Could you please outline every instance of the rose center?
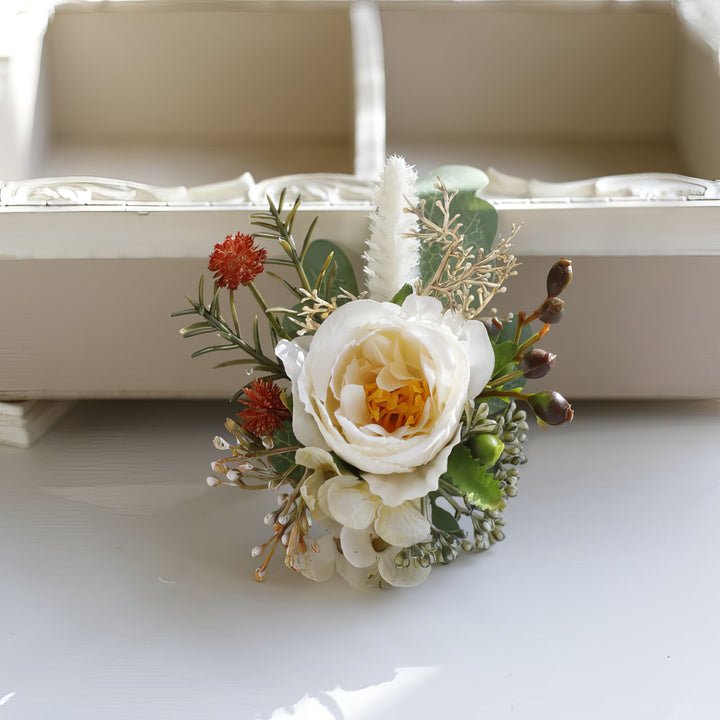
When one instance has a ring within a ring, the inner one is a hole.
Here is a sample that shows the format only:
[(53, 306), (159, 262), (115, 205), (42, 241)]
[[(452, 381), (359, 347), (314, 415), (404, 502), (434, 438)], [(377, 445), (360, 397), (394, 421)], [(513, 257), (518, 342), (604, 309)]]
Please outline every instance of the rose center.
[(379, 425), (390, 433), (401, 427), (414, 427), (418, 422), (429, 395), (428, 386), (426, 380), (413, 379), (401, 387), (391, 391), (383, 390), (374, 382), (364, 385), (367, 409), (373, 422)]

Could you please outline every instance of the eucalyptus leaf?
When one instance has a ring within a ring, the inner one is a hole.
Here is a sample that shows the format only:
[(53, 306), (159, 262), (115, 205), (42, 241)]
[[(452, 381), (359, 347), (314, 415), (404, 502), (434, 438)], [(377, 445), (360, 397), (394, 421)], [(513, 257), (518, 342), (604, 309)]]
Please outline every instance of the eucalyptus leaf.
[[(333, 254), (332, 263), (335, 267), (335, 274), (327, 294), (322, 291), (321, 296), (328, 299), (336, 295), (343, 289), (354, 295), (358, 295), (358, 287), (351, 262), (343, 250), (331, 241), (324, 239), (316, 239), (310, 243), (304, 257), (302, 264), (311, 286), (315, 286), (317, 280), (324, 265), (331, 253)], [(325, 289), (323, 283), (321, 289)]]
[[(518, 316), (516, 313), (511, 320), (503, 321), (503, 326), (501, 331), (492, 341), (496, 346), (507, 341), (514, 341), (518, 320)], [(532, 334), (532, 330), (529, 324), (522, 328), (520, 336), (520, 345), (528, 339), (529, 339)]]
[[(332, 260), (318, 289), (319, 296), (327, 300), (338, 295), (342, 289), (354, 295), (358, 295), (358, 288), (351, 262), (343, 250), (329, 240), (323, 239), (318, 239), (311, 242), (307, 247), (302, 263), (303, 268), (311, 286), (315, 286), (331, 254)], [(293, 315), (288, 314), (281, 321), (282, 328), (292, 338), (296, 337), (300, 328), (293, 319)], [(292, 306), (292, 310), (297, 312), (303, 309), (307, 301), (301, 301)], [(348, 301), (341, 298), (337, 301), (339, 306)], [(328, 289), (327, 279), (330, 280)]]
[(432, 193), (438, 178), (444, 183), (447, 188), (471, 191), (475, 193), (485, 188), (489, 182), (489, 178), (485, 172), (475, 167), (464, 165), (446, 165), (436, 168), (418, 180), (416, 192), (420, 195), (426, 195)]
[[(281, 325), (284, 331), (292, 338), (297, 337), (300, 326), (294, 321), (295, 315), (291, 314), (286, 314), (281, 321)], [(300, 302), (293, 305), (292, 310), (297, 312), (303, 309), (304, 303)]]
[(503, 493), (496, 478), (473, 458), (469, 448), (462, 444), (458, 444), (453, 449), (448, 459), (447, 472), (441, 477), (453, 485), (467, 497), (469, 501), (485, 510), (495, 510), (504, 507)]
[(455, 533), (459, 531), (460, 527), (458, 522), (454, 515), (443, 508), (433, 504), (431, 518), (432, 523), (437, 529), (451, 533)]
[[(512, 340), (508, 340), (494, 346), (495, 362), (493, 374), (493, 378), (500, 376), (500, 371), (505, 371), (517, 352), (518, 346)], [(514, 370), (515, 368), (511, 366), (510, 371)]]
[[(280, 429), (276, 430), (273, 436), (273, 440), (275, 448), (292, 448), (300, 445), (292, 430), (291, 420), (287, 420)], [(273, 454), (269, 458), (274, 469), (279, 475), (283, 475), (294, 464), (295, 450), (290, 450), (286, 453)], [(304, 473), (304, 468), (298, 466), (290, 473), (289, 478), (297, 481), (301, 479)]]

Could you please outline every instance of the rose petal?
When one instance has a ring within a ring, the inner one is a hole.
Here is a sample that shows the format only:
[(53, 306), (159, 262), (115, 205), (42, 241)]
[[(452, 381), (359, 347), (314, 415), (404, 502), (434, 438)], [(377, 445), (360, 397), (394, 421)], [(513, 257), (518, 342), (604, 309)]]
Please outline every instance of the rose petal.
[(307, 351), (306, 347), (312, 340), (308, 337), (302, 337), (291, 341), (281, 340), (275, 348), (275, 355), (283, 364), (292, 384), (293, 411), (292, 424), (294, 434), (303, 445), (330, 449), (323, 436), (319, 431), (317, 424), (311, 413), (307, 411), (308, 395), (302, 378), (304, 365), (307, 358)]
[(410, 316), (431, 325), (436, 325), (440, 323), (442, 318), (443, 308), (441, 301), (435, 298), (411, 294), (403, 302), (402, 309)]
[(494, 368), (495, 357), (493, 347), (484, 324), (479, 321), (471, 320), (466, 322), (459, 338), (460, 344), (463, 348), (469, 361), (470, 373), (468, 388), (468, 399), (474, 399), (483, 389), (492, 376)]
[(420, 498), (437, 489), (440, 476), (447, 470), (447, 460), (452, 449), (459, 440), (461, 430), (458, 428), (453, 440), (449, 443), (429, 462), (406, 473), (383, 475), (379, 474), (363, 473), (363, 479), (367, 481), (370, 490), (373, 494), (378, 496), (385, 505), (396, 506), (408, 500)]
[(374, 519), (381, 501), (370, 492), (367, 483), (353, 476), (339, 476), (327, 481), (327, 506), (331, 517), (343, 525), (357, 530), (361, 530), (369, 527)]
[(383, 580), (396, 587), (412, 587), (424, 581), (429, 576), (431, 569), (431, 565), (426, 568), (420, 566), (416, 566), (411, 559), (409, 567), (397, 568), (395, 564), (395, 558), (397, 554), (402, 548), (396, 547), (390, 547), (378, 556), (378, 569)]
[(375, 530), (380, 537), (391, 545), (405, 547), (429, 540), (431, 524), (419, 511), (407, 501), (397, 506), (382, 505), (378, 510), (375, 522)]
[(356, 530), (349, 527), (343, 527), (340, 533), (340, 541), (343, 554), (345, 557), (354, 567), (363, 568), (371, 566), (375, 564), (377, 560), (377, 552), (372, 546), (370, 530)]
[(386, 322), (396, 323), (403, 314), (401, 308), (391, 303), (381, 303), (371, 300), (361, 299), (341, 306), (331, 314), (320, 326), (313, 337), (309, 352), (310, 379), (314, 388), (328, 387), (333, 369), (342, 353), (356, 338), (358, 328), (367, 328), (369, 332)]
[(346, 384), (342, 389), (340, 397), (340, 411), (349, 421), (355, 425), (364, 425), (370, 423), (371, 421), (367, 406), (365, 389), (362, 386), (354, 384)]

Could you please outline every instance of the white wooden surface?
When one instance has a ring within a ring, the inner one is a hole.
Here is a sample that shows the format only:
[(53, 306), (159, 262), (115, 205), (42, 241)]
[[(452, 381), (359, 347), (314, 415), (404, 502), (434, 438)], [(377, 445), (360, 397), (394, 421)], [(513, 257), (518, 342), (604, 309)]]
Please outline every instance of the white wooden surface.
[(485, 717), (523, 719), (715, 720), (720, 710), (717, 647), (720, 642), (720, 524), (719, 414), (717, 403), (581, 404), (572, 426), (532, 435), (520, 493), (508, 510), (507, 539), (487, 553), (435, 570), (425, 584), (412, 590), (357, 593), (338, 580), (318, 586), (276, 565), (264, 585), (253, 583), (250, 548), (264, 537), (263, 515), (275, 502), (272, 496), (204, 485), (209, 460), (217, 456), (209, 441), (222, 425), (227, 406), (222, 403), (84, 402), (64, 422), (29, 451), (0, 448), (0, 718), (11, 720), (246, 719), (292, 718), (389, 720)]

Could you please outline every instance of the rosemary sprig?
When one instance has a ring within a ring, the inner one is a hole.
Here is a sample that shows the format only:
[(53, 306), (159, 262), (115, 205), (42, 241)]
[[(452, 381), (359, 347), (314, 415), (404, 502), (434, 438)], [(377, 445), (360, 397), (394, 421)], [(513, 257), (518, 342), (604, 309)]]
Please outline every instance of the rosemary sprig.
[(303, 260), (310, 244), (312, 234), (318, 218), (314, 219), (309, 228), (302, 243), (302, 248), (299, 254), (292, 232), (294, 223), (301, 201), (299, 196), (283, 221), (282, 215), (285, 198), (285, 190), (283, 190), (279, 198), (277, 207), (273, 202), (271, 198), (267, 196), (268, 210), (252, 214), (251, 223), (255, 226), (260, 228), (265, 232), (256, 232), (254, 236), (276, 240), (288, 257), (287, 261), (283, 258), (266, 260), (266, 264), (290, 265), (294, 267), (299, 277), (302, 288), (309, 292), (314, 290), (303, 267)]
[(232, 350), (239, 350), (245, 353), (249, 359), (234, 360), (219, 364), (223, 367), (231, 365), (248, 364), (253, 366), (250, 372), (257, 371), (270, 373), (274, 379), (286, 377), (283, 366), (276, 359), (266, 356), (261, 347), (256, 318), (252, 345), (241, 338), (238, 332), (237, 314), (231, 294), (230, 299), (234, 328), (230, 326), (220, 313), (219, 302), (219, 286), (215, 283), (212, 302), (208, 305), (204, 303), (204, 275), (200, 281), (197, 301), (187, 297), (190, 307), (173, 313), (172, 317), (193, 314), (200, 316), (202, 320), (189, 325), (180, 330), (184, 338), (193, 337), (200, 334), (215, 333), (226, 342), (225, 344), (209, 345), (192, 353), (192, 358), (212, 352)]

